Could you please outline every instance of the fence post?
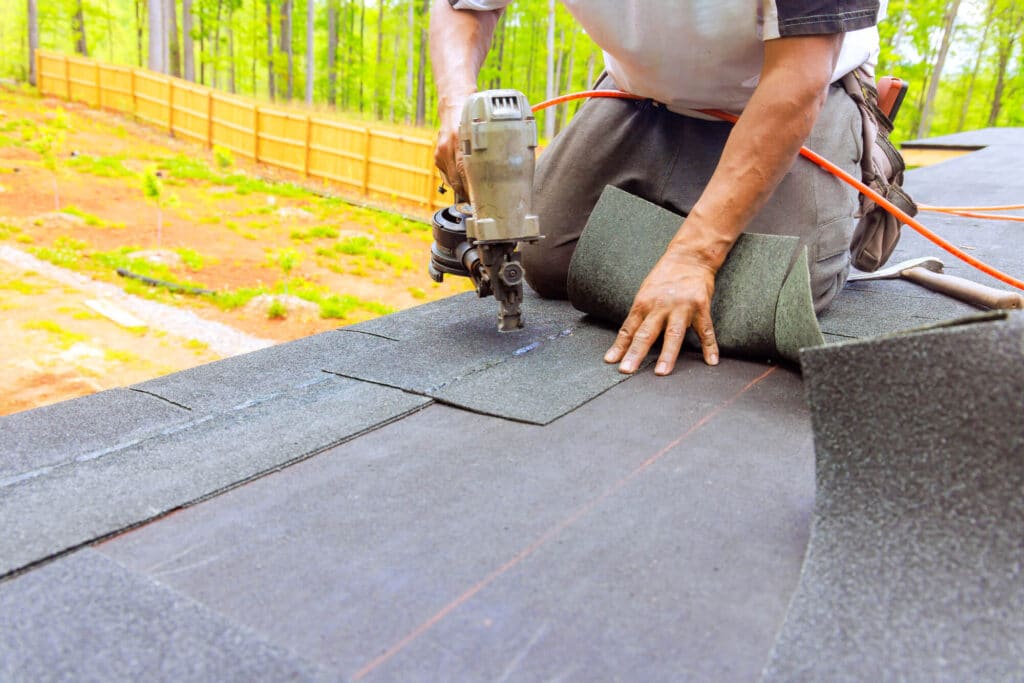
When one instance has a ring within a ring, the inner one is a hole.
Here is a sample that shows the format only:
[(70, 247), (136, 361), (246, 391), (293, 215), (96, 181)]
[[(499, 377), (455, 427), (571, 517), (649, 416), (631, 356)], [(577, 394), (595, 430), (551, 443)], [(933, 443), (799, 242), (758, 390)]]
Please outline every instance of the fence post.
[(436, 191), (436, 187), (434, 184), (435, 177), (432, 164), (427, 174), (426, 193), (426, 203), (428, 211), (433, 211), (433, 202)]
[(260, 154), (260, 110), (259, 105), (253, 105), (253, 129), (254, 139), (253, 144), (254, 162), (258, 163)]
[(137, 90), (136, 83), (136, 72), (135, 68), (130, 68), (130, 82), (129, 87), (132, 106), (132, 115), (137, 117), (137, 111), (138, 109), (136, 91)]
[(66, 55), (62, 55), (64, 68), (65, 92), (65, 98), (70, 101), (72, 98), (71, 83), (69, 65), (69, 61)]
[(213, 93), (212, 89), (207, 89), (207, 140), (208, 148), (212, 148), (213, 144), (213, 129), (214, 125), (213, 116)]
[(365, 129), (363, 176), (362, 193), (364, 197), (369, 197), (369, 188), (371, 157), (371, 142), (372, 130), (368, 125)]
[(308, 178), (310, 174), (311, 143), (312, 117), (308, 113), (306, 116), (306, 129), (304, 155), (304, 175)]
[(168, 77), (167, 79), (168, 89), (168, 128), (170, 136), (174, 138), (174, 82), (172, 78)]

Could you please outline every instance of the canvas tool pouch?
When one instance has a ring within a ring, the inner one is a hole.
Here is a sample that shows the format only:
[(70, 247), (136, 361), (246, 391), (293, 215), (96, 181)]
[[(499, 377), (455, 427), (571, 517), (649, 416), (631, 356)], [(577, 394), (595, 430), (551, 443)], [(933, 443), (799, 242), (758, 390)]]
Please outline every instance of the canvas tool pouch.
[[(911, 216), (916, 215), (918, 208), (902, 187), (905, 164), (901, 155), (888, 138), (894, 126), (891, 121), (879, 108), (873, 69), (866, 65), (843, 77), (841, 82), (845, 90), (856, 103), (861, 114), (863, 137), (863, 152), (861, 161), (862, 181), (884, 198)], [(851, 243), (852, 263), (859, 271), (873, 272), (886, 263), (899, 240), (901, 225), (899, 221), (871, 199), (861, 194), (857, 225)]]

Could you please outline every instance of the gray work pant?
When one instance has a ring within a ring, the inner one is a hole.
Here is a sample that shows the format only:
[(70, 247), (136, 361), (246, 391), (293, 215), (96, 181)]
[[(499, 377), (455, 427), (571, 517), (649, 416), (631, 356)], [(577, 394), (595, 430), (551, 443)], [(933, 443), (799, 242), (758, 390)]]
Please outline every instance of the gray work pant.
[[(528, 284), (544, 298), (565, 298), (568, 267), (575, 245), (604, 186), (613, 185), (680, 214), (688, 214), (712, 176), (732, 125), (679, 115), (648, 101), (593, 99), (586, 102), (568, 125), (540, 155), (535, 180), (534, 204), (544, 239), (523, 247), (523, 260)], [(856, 191), (802, 157), (797, 159), (765, 206), (748, 225), (746, 232), (799, 236), (808, 249), (811, 280), (816, 310), (821, 312), (844, 285), (850, 267), (849, 247), (855, 223)], [(834, 85), (806, 145), (859, 178), (859, 160), (862, 152), (861, 119), (856, 105), (842, 89)], [(605, 76), (599, 87), (615, 87)]]

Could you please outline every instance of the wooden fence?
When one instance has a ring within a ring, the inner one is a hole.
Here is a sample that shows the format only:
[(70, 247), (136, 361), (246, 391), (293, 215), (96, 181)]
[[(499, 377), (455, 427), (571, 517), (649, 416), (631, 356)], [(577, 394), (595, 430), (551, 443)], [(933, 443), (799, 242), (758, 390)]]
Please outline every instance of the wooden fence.
[(404, 134), (345, 121), (339, 117), (264, 104), (140, 68), (109, 65), (90, 59), (37, 49), (37, 86), (40, 93), (130, 114), (177, 137), (228, 149), (243, 157), (271, 166), (298, 172), (307, 177), (334, 182), (371, 200), (404, 200), (430, 210), (449, 205), (453, 201), (437, 192), (442, 178), (433, 163), (434, 138), (427, 136)]

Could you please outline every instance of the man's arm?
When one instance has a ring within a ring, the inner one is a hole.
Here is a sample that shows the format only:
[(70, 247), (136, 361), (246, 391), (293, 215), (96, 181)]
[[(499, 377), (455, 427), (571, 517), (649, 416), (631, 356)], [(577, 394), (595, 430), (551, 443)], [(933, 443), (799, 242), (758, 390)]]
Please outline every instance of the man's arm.
[(663, 331), (665, 340), (654, 373), (664, 376), (673, 370), (687, 330), (693, 326), (700, 339), (706, 363), (716, 365), (719, 354), (711, 317), (711, 306), (715, 276), (736, 240), (782, 180), (811, 131), (825, 100), (844, 34), (785, 37), (765, 42), (765, 58), (759, 83), (744, 112), (731, 133), (712, 179), (662, 256), (643, 283), (616, 340), (605, 356), (605, 362), (620, 363), (620, 372), (633, 373)]
[(477, 11), (459, 11), (452, 8), (448, 0), (435, 0), (430, 17), (430, 48), (432, 68), (438, 92), (440, 127), (438, 142), (435, 151), (435, 163), (442, 172), (458, 197), (467, 198), (463, 184), (462, 162), (458, 142), (458, 129), (462, 110), (467, 98), (477, 90), (477, 77), (488, 52), (496, 25), (503, 10)]

